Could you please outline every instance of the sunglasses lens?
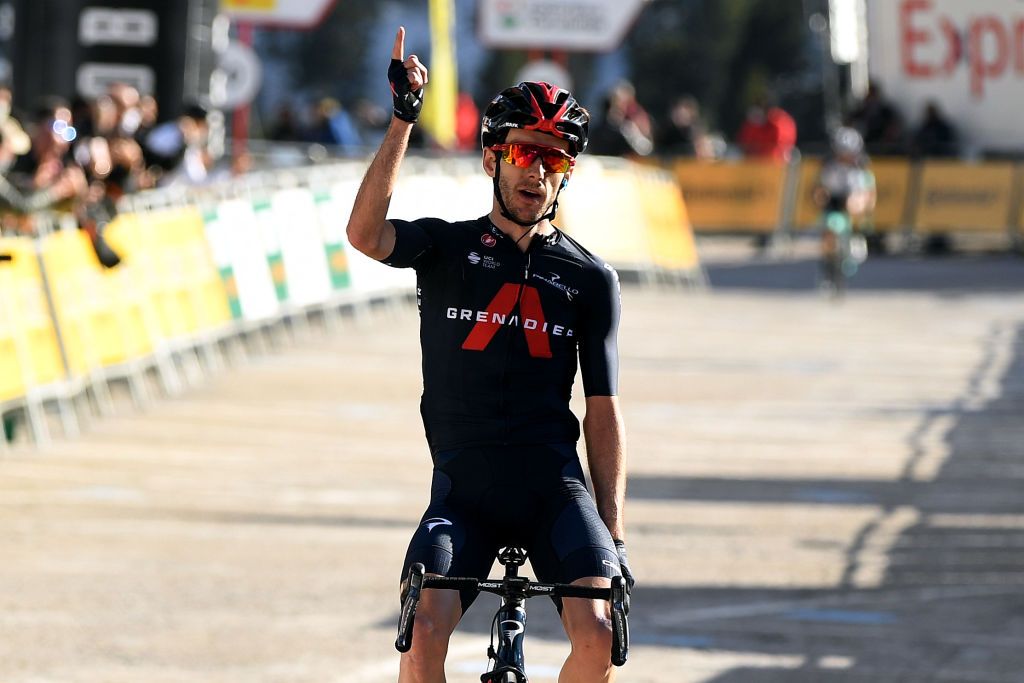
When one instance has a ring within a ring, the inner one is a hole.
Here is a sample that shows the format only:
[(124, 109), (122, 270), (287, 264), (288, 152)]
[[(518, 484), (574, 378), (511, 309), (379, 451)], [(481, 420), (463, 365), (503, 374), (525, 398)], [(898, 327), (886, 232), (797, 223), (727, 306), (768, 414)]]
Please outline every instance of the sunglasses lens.
[(569, 159), (557, 152), (545, 152), (542, 157), (542, 162), (546, 171), (553, 173), (564, 173), (569, 170), (570, 163)]
[(514, 143), (508, 145), (503, 154), (504, 161), (520, 168), (529, 168), (540, 155), (543, 168), (550, 173), (564, 173), (568, 171), (571, 165), (570, 159), (558, 150), (534, 145)]

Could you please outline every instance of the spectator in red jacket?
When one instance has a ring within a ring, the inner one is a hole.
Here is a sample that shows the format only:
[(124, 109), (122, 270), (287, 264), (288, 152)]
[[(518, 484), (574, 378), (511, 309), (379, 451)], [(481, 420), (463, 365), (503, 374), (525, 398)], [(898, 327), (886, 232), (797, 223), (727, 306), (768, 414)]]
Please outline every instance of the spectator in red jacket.
[(792, 117), (781, 108), (770, 103), (767, 97), (761, 96), (756, 98), (748, 110), (747, 116), (738, 133), (737, 142), (745, 155), (749, 157), (768, 159), (785, 162), (789, 160), (796, 141), (796, 124)]

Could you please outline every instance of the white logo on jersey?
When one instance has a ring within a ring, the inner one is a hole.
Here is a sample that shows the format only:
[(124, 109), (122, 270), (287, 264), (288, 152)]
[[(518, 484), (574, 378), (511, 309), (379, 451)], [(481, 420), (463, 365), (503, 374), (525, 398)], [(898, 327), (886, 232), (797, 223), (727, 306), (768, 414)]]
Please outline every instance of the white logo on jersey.
[(423, 525), (427, 527), (429, 533), (437, 526), (443, 525), (447, 525), (451, 526), (454, 524), (452, 522), (446, 519), (438, 517), (434, 517), (436, 518), (431, 518), (425, 521)]

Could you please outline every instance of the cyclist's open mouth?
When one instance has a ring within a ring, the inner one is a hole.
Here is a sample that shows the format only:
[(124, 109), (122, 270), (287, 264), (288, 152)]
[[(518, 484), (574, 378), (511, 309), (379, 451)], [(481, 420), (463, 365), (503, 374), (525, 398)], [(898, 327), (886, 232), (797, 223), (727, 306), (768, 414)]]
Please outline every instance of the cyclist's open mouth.
[(526, 189), (519, 189), (519, 196), (528, 202), (533, 203), (537, 203), (542, 202), (545, 198), (544, 194), (537, 191)]

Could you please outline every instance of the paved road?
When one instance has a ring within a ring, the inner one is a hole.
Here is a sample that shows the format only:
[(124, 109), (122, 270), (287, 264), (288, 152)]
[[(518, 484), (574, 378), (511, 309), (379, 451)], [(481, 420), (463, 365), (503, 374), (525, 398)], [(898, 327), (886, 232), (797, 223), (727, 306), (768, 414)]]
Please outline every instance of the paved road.
[[(710, 293), (626, 290), (622, 340), (622, 382), (631, 449), (629, 537), (639, 588), (634, 599), (632, 657), (620, 679), (627, 683), (870, 682), (963, 681), (1020, 682), (1024, 664), (1024, 287), (1013, 285), (940, 287), (870, 286), (869, 271), (844, 303), (832, 306), (803, 284), (780, 288), (756, 272), (764, 263), (714, 264)], [(419, 386), (414, 313), (400, 309), (326, 336), (313, 334), (216, 376), (178, 398), (93, 423), (85, 437), (37, 452), (21, 449), (0, 457), (0, 680), (4, 683), (375, 683), (394, 680), (395, 583), (408, 536), (426, 500), (429, 466), (415, 404)], [(532, 605), (528, 656), (536, 683), (553, 682), (566, 648), (549, 604)], [(452, 642), (450, 681), (478, 681), (492, 603), (481, 598)], [(971, 277), (987, 282), (995, 265), (983, 258), (963, 266)], [(995, 259), (1016, 278), (1024, 264)], [(804, 264), (773, 265), (793, 277)], [(905, 282), (920, 264), (904, 263)]]

